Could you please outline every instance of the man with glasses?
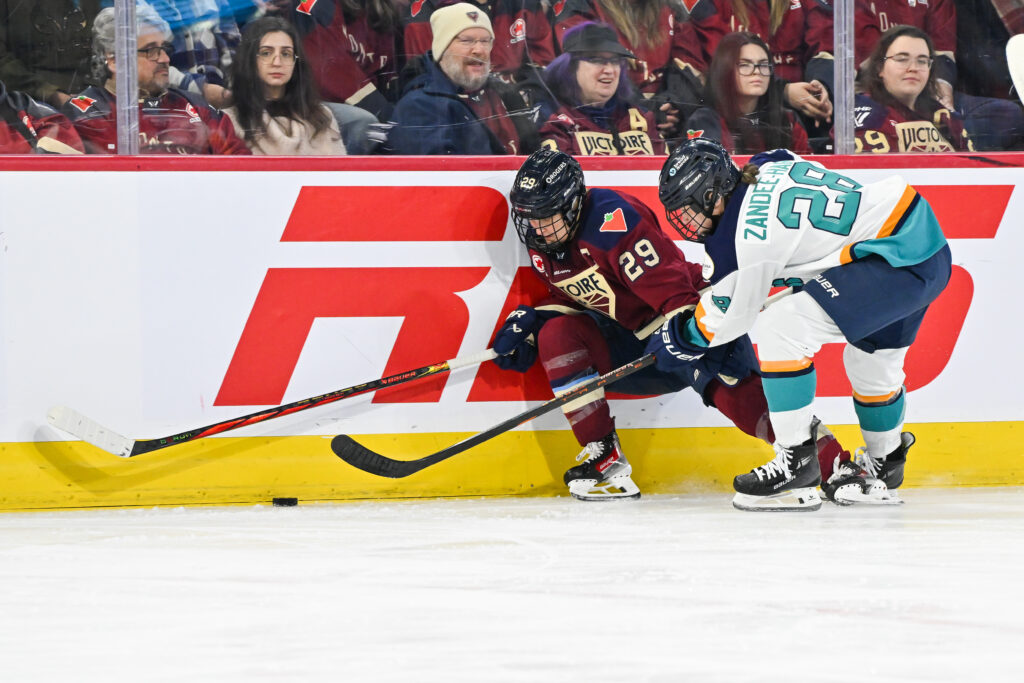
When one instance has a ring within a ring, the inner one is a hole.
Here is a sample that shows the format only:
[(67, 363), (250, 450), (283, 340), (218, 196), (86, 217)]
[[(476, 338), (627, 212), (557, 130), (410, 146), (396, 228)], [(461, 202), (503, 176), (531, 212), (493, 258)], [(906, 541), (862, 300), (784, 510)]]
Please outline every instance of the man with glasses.
[(388, 140), (393, 151), (400, 154), (528, 154), (538, 146), (536, 126), (531, 113), (515, 89), (491, 75), (491, 54), (494, 43), (494, 34), (490, 20), (486, 13), (473, 3), (459, 3), (436, 10), (431, 16), (432, 48), (423, 58), (425, 72), (412, 81), (393, 112), (395, 125)]
[[(231, 120), (209, 105), (199, 96), (170, 86), (171, 77), (170, 60), (173, 49), (170, 43), (171, 33), (168, 24), (148, 6), (139, 6), (136, 11), (138, 48), (137, 53), (140, 153), (199, 154), (250, 154), (248, 148), (236, 134)], [(93, 28), (93, 49), (97, 65), (96, 79), (103, 86), (91, 86), (65, 104), (62, 110), (74, 123), (89, 153), (113, 154), (117, 152), (116, 104), (115, 15), (113, 8), (106, 8), (97, 15)]]

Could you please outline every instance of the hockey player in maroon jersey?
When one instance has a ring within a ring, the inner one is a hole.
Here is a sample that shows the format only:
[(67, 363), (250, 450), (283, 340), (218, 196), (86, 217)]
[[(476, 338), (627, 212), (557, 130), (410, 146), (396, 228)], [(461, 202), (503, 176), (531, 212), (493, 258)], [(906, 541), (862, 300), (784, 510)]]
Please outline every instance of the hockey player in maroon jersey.
[[(521, 306), (512, 312), (496, 336), (492, 347), (501, 355), (495, 362), (502, 368), (526, 371), (539, 356), (553, 390), (557, 395), (643, 355), (647, 340), (670, 316), (692, 309), (699, 300), (698, 290), (706, 285), (699, 266), (688, 262), (673, 242), (663, 233), (653, 212), (637, 198), (607, 189), (587, 189), (579, 163), (562, 152), (544, 149), (531, 154), (516, 176), (510, 196), (514, 226), (528, 249), (535, 274), (546, 284), (550, 295), (535, 306)], [(652, 395), (675, 392), (690, 386), (745, 432), (770, 443), (774, 440), (753, 348), (745, 335), (681, 373), (663, 373), (652, 366), (614, 384), (615, 391), (629, 394)], [(583, 451), (563, 478), (573, 496), (584, 501), (639, 497), (640, 491), (631, 477), (632, 468), (623, 453), (603, 391), (596, 391), (562, 408)], [(830, 464), (843, 450), (830, 434), (821, 443)]]
[[(200, 97), (169, 86), (170, 41), (171, 33), (166, 22), (149, 7), (143, 5), (137, 9), (138, 78), (140, 154), (251, 154), (243, 140), (236, 134), (229, 118), (209, 105)], [(89, 153), (116, 154), (117, 148), (114, 45), (115, 41), (115, 17), (113, 8), (106, 8), (98, 14), (94, 24), (94, 52), (101, 64), (103, 86), (91, 86), (65, 104), (62, 110), (73, 122)]]
[[(529, 77), (533, 68), (545, 66), (556, 57), (551, 27), (544, 12), (541, 0), (472, 0), (473, 4), (479, 6), (490, 18), (495, 37), (491, 55), (492, 73), (506, 82), (519, 82)], [(407, 60), (422, 55), (431, 49), (433, 36), (429, 19), (435, 9), (454, 4), (458, 0), (412, 0), (402, 12), (402, 22), (404, 29), (404, 49)]]

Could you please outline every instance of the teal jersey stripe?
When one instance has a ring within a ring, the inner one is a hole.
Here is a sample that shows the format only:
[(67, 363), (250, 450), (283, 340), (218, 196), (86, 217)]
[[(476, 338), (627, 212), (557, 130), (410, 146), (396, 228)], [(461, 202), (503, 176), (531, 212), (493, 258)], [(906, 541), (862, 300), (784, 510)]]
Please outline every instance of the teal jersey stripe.
[(876, 254), (895, 267), (909, 266), (923, 262), (935, 254), (947, 243), (940, 226), (931, 208), (923, 198), (918, 195), (900, 222), (895, 232), (891, 236), (861, 242), (854, 245), (852, 251), (855, 258), (862, 258), (870, 254)]

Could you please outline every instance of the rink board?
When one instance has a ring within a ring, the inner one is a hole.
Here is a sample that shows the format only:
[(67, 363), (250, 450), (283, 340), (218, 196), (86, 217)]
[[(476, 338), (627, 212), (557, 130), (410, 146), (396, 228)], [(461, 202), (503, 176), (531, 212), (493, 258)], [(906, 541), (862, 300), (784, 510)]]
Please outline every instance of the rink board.
[[(394, 456), (430, 454), (551, 398), (539, 365), (523, 376), (488, 363), (274, 420), (231, 433), (127, 460), (97, 451), (45, 423), (52, 405), (66, 405), (131, 438), (157, 438), (484, 350), (510, 309), (538, 292), (529, 261), (508, 218), (507, 195), (521, 158), (188, 159), (126, 158), (39, 159), (0, 157), (0, 202), (5, 207), (0, 239), (0, 509), (260, 502), (276, 496), (315, 500), (429, 496), (564, 495), (561, 477), (579, 450), (558, 410), (416, 476), (392, 482), (356, 472), (330, 453), (329, 440), (335, 433), (367, 434), (366, 445)], [(1019, 254), (1024, 253), (1024, 154), (823, 158), (828, 166), (866, 183), (899, 173), (931, 203), (951, 243), (954, 276), (931, 310), (907, 359), (908, 420), (921, 440), (912, 453), (907, 485), (1021, 485), (1024, 366), (1005, 347), (1024, 336), (1019, 300)], [(769, 459), (768, 447), (741, 435), (691, 391), (663, 397), (627, 400), (614, 396), (614, 415), (644, 491), (728, 490), (733, 476)], [(861, 445), (837, 343), (817, 354), (817, 413), (852, 448)], [(621, 189), (655, 206), (659, 159), (584, 159), (588, 185)], [(693, 262), (703, 259), (700, 245), (675, 242)], [(55, 205), (52, 211), (39, 210), (40, 188)]]
[[(302, 501), (333, 501), (380, 498), (523, 495), (528, 496), (567, 495), (560, 479), (579, 449), (568, 431), (514, 431), (401, 480), (379, 478), (354, 469), (334, 456), (325, 437), (212, 438), (129, 459), (119, 458), (77, 441), (0, 445), (0, 510), (35, 510), (70, 508), (267, 503), (276, 497), (294, 497)], [(622, 445), (634, 468), (634, 478), (645, 493), (730, 493), (732, 477), (771, 458), (770, 447), (729, 428), (622, 430)], [(1024, 484), (1024, 466), (1019, 449), (1024, 423), (1000, 423), (907, 425), (920, 440), (910, 453), (905, 486), (999, 486)], [(367, 447), (396, 458), (416, 458), (449, 446), (468, 435), (448, 433), (421, 435), (368, 435), (359, 438)], [(851, 443), (857, 438), (856, 427), (837, 426), (836, 437)]]

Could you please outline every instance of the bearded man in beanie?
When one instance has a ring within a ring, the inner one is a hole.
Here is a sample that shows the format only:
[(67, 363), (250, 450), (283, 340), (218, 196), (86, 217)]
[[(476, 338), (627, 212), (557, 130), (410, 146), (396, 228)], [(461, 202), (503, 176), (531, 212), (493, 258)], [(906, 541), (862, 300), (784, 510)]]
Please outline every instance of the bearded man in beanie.
[(537, 148), (538, 140), (533, 114), (514, 88), (491, 75), (491, 52), (494, 42), (494, 33), (488, 15), (475, 4), (459, 3), (435, 10), (431, 15), (432, 47), (423, 57), (424, 72), (410, 83), (395, 108), (393, 116), (394, 127), (389, 134), (389, 145), (394, 153), (416, 155), (529, 154)]

